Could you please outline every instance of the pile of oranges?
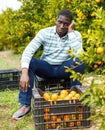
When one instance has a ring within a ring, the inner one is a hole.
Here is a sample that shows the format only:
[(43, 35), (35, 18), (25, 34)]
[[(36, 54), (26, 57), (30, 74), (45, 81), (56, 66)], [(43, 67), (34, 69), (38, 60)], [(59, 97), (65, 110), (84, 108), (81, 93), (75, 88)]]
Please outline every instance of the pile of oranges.
[(52, 101), (65, 100), (78, 100), (80, 98), (80, 94), (73, 90), (70, 91), (70, 92), (67, 90), (64, 89), (62, 90), (58, 93), (52, 93), (46, 92), (43, 94), (43, 98), (47, 101)]
[(81, 126), (81, 122), (83, 118), (83, 110), (82, 106), (77, 106), (76, 109), (77, 113), (73, 113), (69, 114), (71, 113), (65, 114), (62, 113), (57, 115), (57, 113), (51, 113), (51, 111), (50, 107), (45, 107), (44, 110), (44, 116), (45, 128), (48, 129), (50, 128), (55, 129), (59, 127), (72, 127), (79, 126), (77, 127)]

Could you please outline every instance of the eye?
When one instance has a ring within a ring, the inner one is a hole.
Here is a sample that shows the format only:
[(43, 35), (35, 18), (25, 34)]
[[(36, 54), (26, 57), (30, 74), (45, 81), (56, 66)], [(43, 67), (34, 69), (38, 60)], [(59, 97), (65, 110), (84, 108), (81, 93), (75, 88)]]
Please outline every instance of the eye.
[(62, 24), (62, 21), (58, 21), (59, 24)]

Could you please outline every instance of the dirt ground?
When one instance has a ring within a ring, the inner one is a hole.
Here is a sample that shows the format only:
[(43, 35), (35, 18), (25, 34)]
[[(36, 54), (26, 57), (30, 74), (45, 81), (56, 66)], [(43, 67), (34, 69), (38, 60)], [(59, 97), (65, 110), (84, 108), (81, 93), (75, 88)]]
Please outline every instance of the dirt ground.
[[(3, 62), (7, 64), (4, 64), (9, 67), (9, 66), (7, 65), (11, 64), (10, 68), (11, 66), (11, 68), (15, 68), (20, 69), (20, 55), (19, 58), (15, 59), (13, 59), (17, 57), (12, 57), (13, 53), (10, 51), (5, 51), (7, 52), (1, 51), (0, 54), (0, 59), (3, 59), (5, 61)], [(86, 129), (83, 130), (98, 130), (99, 128), (97, 125), (92, 123), (91, 127)], [(5, 69), (5, 68), (6, 67), (2, 68)], [(1, 105), (0, 107), (1, 109)], [(91, 78), (91, 77), (90, 76), (90, 78)]]
[(21, 67), (20, 68), (21, 55), (18, 54), (18, 57), (15, 53), (13, 56), (13, 51), (9, 50), (7, 51), (0, 51), (0, 69), (3, 69), (1, 70), (6, 69), (12, 69), (17, 68), (15, 69), (20, 69)]

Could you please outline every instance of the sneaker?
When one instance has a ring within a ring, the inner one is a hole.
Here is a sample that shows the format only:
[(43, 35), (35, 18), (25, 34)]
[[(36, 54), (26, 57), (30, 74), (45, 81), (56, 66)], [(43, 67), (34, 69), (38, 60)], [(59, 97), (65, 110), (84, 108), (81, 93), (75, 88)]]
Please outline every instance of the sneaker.
[(22, 117), (28, 113), (30, 112), (31, 108), (31, 106), (30, 105), (26, 105), (22, 104), (18, 111), (14, 113), (14, 115), (12, 117), (13, 120), (20, 120), (21, 118)]

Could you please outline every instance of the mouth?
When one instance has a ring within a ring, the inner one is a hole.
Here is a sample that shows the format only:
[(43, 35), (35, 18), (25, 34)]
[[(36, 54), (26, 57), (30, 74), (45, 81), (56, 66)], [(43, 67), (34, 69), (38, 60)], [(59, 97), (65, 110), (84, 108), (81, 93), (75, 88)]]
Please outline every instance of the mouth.
[(59, 33), (63, 33), (66, 32), (62, 29), (59, 29), (58, 31)]

